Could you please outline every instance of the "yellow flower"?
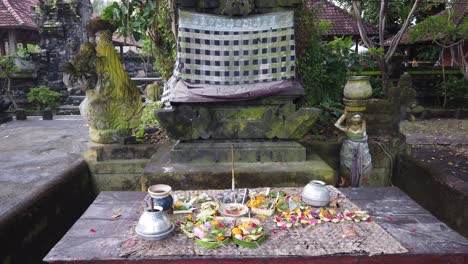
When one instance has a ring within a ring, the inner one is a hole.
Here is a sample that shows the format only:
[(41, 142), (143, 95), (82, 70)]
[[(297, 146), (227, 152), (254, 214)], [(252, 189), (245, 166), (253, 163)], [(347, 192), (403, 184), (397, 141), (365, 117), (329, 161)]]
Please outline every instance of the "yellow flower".
[(185, 217), (189, 220), (192, 220), (192, 215), (190, 214)]
[(260, 215), (260, 218), (263, 220), (267, 219), (266, 218), (266, 216), (264, 215)]
[(225, 237), (224, 238), (221, 234), (220, 236), (216, 236), (218, 237), (216, 238), (218, 242), (224, 241)]

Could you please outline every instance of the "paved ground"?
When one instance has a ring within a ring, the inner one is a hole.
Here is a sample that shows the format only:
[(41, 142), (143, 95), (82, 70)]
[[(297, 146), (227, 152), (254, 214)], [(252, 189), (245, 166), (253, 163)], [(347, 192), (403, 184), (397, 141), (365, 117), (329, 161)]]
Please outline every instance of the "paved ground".
[(13, 121), (0, 125), (0, 215), (4, 213), (27, 196), (29, 192), (53, 179), (59, 172), (64, 170), (70, 162), (76, 160), (81, 153), (86, 149), (86, 143), (88, 140), (88, 130), (81, 116), (54, 116), (55, 120), (49, 121), (45, 121), (38, 117), (30, 117), (25, 121)]
[(430, 144), (450, 145), (451, 144), (461, 144), (468, 145), (468, 119), (430, 119), (428, 120), (419, 120), (412, 122), (405, 120), (400, 123), (400, 130), (406, 137), (407, 143), (416, 145), (423, 144), (423, 145)]

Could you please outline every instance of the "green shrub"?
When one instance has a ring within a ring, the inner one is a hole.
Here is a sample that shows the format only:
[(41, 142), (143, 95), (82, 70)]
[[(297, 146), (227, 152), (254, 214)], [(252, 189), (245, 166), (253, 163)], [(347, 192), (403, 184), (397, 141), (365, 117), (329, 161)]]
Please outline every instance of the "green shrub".
[(440, 96), (444, 96), (446, 92), (448, 102), (452, 106), (457, 105), (457, 102), (462, 104), (468, 100), (468, 78), (463, 77), (459, 78), (450, 75), (445, 84), (442, 82), (438, 91)]
[(37, 105), (38, 109), (43, 108), (48, 109), (52, 109), (56, 108), (59, 104), (60, 98), (60, 93), (50, 90), (50, 88), (43, 86), (39, 86), (41, 87), (30, 88), (32, 89), (28, 92), (27, 97), (28, 101), (32, 103)]
[(144, 106), (141, 118), (141, 122), (137, 130), (136, 134), (137, 138), (142, 138), (144, 135), (144, 129), (147, 128), (152, 127), (156, 127), (159, 125), (158, 122), (155, 117), (155, 110), (161, 109), (163, 105), (164, 104), (160, 101), (154, 102), (155, 101), (146, 100), (145, 106)]

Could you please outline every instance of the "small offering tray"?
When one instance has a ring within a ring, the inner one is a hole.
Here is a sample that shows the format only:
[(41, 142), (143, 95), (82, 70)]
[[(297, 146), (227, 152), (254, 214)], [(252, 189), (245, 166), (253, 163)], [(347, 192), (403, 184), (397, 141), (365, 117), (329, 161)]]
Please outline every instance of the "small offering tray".
[[(298, 210), (284, 213), (276, 211), (271, 216), (247, 214), (247, 216), (258, 218), (265, 231), (265, 236), (257, 241), (256, 247), (240, 246), (235, 245), (236, 241), (232, 237), (220, 247), (214, 248), (207, 248), (198, 244), (181, 231), (181, 226), (189, 220), (195, 220), (202, 205), (194, 203), (195, 210), (192, 214), (176, 215), (171, 215), (173, 222), (180, 227), (172, 237), (157, 243), (140, 240), (131, 229), (128, 233), (127, 238), (119, 250), (121, 256), (130, 257), (142, 257), (179, 255), (185, 252), (202, 256), (209, 255), (280, 256), (319, 256), (363, 252), (370, 255), (377, 254), (397, 254), (407, 252), (404, 247), (381, 227), (370, 218), (366, 221), (353, 221), (348, 214), (346, 219), (335, 221), (323, 221), (313, 224), (305, 219), (292, 221), (298, 214)], [(314, 218), (318, 221), (337, 212), (362, 212), (359, 208), (334, 187), (327, 186), (332, 202), (338, 204), (339, 208), (335, 211), (324, 208), (302, 208), (301, 214), (310, 210), (319, 213)], [(172, 194), (188, 197), (193, 197), (197, 194), (204, 193), (214, 198), (221, 190), (206, 190), (202, 191), (176, 191)], [(282, 188), (280, 189), (271, 189), (270, 192), (283, 191), (290, 197), (300, 197), (302, 188)], [(265, 193), (266, 187), (248, 190), (260, 193)], [(277, 222), (278, 218), (282, 223)]]

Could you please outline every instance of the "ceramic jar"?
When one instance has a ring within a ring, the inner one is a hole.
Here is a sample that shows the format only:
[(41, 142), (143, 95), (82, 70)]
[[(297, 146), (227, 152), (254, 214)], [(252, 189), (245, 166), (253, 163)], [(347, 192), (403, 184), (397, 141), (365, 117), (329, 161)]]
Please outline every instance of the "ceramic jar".
[(135, 229), (138, 235), (144, 239), (149, 240), (159, 240), (163, 239), (167, 237), (171, 234), (175, 227), (161, 206), (155, 206), (153, 210), (149, 209), (146, 209), (141, 216), (139, 220)]
[(148, 188), (148, 192), (149, 196), (147, 199), (147, 207), (150, 208), (151, 206), (151, 199), (153, 200), (153, 204), (156, 206), (160, 206), (162, 207), (164, 211), (168, 211), (172, 210), (173, 202), (174, 202), (173, 198), (171, 194), (172, 189), (169, 185), (161, 184), (156, 184), (158, 185), (153, 185)]
[(327, 187), (326, 189), (326, 184), (322, 181), (314, 180), (310, 182), (303, 188), (302, 195), (302, 200), (306, 203), (315, 207), (320, 207), (325, 206), (329, 203), (330, 199), (330, 197)]
[(345, 85), (344, 90), (344, 96), (346, 99), (355, 100), (364, 100), (369, 99), (372, 95), (372, 88), (369, 81), (369, 77), (367, 76), (351, 76), (353, 77), (348, 77), (347, 82)]

